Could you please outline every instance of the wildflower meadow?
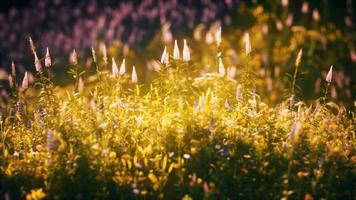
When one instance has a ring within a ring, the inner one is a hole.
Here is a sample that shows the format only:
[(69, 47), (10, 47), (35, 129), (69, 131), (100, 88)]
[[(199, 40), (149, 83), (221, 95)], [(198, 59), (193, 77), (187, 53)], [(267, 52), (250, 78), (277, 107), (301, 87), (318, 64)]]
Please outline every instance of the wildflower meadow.
[[(191, 9), (185, 3), (174, 1), (142, 1), (121, 3), (120, 12), (114, 12), (117, 5), (104, 0), (104, 6), (94, 0), (87, 4), (89, 13), (82, 17), (88, 23), (101, 13), (104, 20), (101, 27), (85, 33), (86, 28), (96, 27), (95, 23), (83, 29), (78, 41), (66, 35), (67, 43), (47, 48), (51, 36), (41, 41), (41, 31), (36, 31), (36, 40), (28, 34), (22, 46), (26, 47), (18, 52), (25, 61), (21, 64), (3, 59), (8, 66), (1, 68), (0, 135), (0, 199), (8, 200), (17, 199), (35, 200), (50, 199), (177, 199), (185, 200), (206, 199), (316, 199), (354, 200), (356, 196), (356, 108), (355, 90), (356, 36), (351, 17), (355, 11), (349, 11), (341, 24), (325, 17), (325, 12), (318, 12), (328, 0), (320, 8), (307, 1), (225, 1), (221, 2), (201, 1)], [(139, 37), (115, 39), (116, 26), (124, 27), (120, 20), (121, 16), (129, 16), (131, 9), (153, 21), (160, 11), (162, 20), (153, 31), (129, 21), (129, 30), (145, 33), (156, 33), (143, 43)], [(52, 6), (60, 6), (61, 10), (76, 13), (75, 8), (83, 8), (87, 5), (79, 3), (73, 10), (57, 1), (47, 4), (39, 1), (38, 5), (44, 14), (54, 15)], [(33, 13), (29, 8), (18, 8), (9, 16), (19, 16), (23, 13)], [(193, 16), (203, 18), (190, 23), (187, 28), (183, 22)], [(167, 18), (162, 15), (171, 10), (176, 13)], [(206, 5), (207, 12), (199, 10), (201, 4)], [(248, 25), (239, 22), (246, 16)], [(70, 48), (71, 40), (75, 41), (76, 48)], [(98, 36), (99, 31), (105, 33), (107, 38)], [(22, 24), (22, 19), (8, 18)], [(48, 30), (55, 35), (60, 29)], [(214, 16), (218, 11), (227, 15)], [(85, 34), (94, 34), (83, 39)], [(177, 9), (170, 5), (180, 5)], [(81, 19), (78, 14), (76, 24)], [(21, 42), (14, 39), (11, 43)], [(355, 5), (353, 1), (346, 2)]]

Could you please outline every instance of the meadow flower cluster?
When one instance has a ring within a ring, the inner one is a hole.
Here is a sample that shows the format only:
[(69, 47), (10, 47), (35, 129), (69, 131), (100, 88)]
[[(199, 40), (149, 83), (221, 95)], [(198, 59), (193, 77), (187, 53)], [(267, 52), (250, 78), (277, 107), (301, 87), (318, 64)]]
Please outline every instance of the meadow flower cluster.
[[(241, 49), (246, 61), (238, 76), (231, 76), (231, 69), (221, 57), (227, 53), (222, 47), (224, 41), (219, 28), (214, 33), (215, 51), (209, 51), (216, 56), (209, 72), (194, 59), (196, 51), (188, 41), (176, 41), (172, 51), (165, 46), (161, 58), (155, 61), (155, 79), (149, 84), (143, 84), (143, 78), (130, 63), (136, 61), (123, 58), (100, 57), (93, 48), (91, 57), (96, 67), (95, 73), (85, 72), (83, 64), (75, 51), (70, 54), (71, 75), (75, 81), (74, 85), (65, 89), (55, 86), (52, 82), (51, 72), (54, 68), (49, 50), (44, 60), (38, 58), (35, 46), (31, 43), (35, 68), (37, 73), (32, 84), (27, 73), (20, 82), (15, 67), (10, 75), (13, 81), (10, 96), (2, 107), (0, 118), (0, 198), (9, 199), (176, 199), (353, 199), (356, 192), (354, 183), (356, 159), (355, 114), (332, 102), (329, 93), (325, 92), (325, 96), (308, 103), (288, 97), (272, 108), (261, 99), (257, 83), (263, 80), (256, 75), (253, 67), (255, 52), (248, 33), (243, 34), (245, 50)], [(337, 68), (330, 68), (328, 75), (322, 80), (329, 86), (335, 84), (334, 75)], [(296, 59), (294, 80), (299, 74), (297, 68), (303, 60), (303, 54), (301, 50)]]

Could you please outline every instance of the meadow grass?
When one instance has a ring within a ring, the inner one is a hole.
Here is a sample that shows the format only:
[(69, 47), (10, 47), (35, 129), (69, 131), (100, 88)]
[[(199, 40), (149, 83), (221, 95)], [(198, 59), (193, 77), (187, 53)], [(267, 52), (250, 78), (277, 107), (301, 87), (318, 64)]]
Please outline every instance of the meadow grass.
[[(355, 113), (329, 101), (328, 95), (309, 104), (289, 98), (272, 107), (264, 103), (256, 92), (254, 73), (247, 63), (238, 79), (229, 78), (223, 63), (216, 62), (216, 72), (201, 74), (201, 66), (197, 65), (187, 56), (188, 51), (183, 52), (183, 59), (176, 53), (165, 53), (159, 63), (158, 76), (150, 84), (140, 85), (140, 75), (124, 65), (119, 67), (113, 62), (111, 71), (97, 62), (96, 74), (86, 77), (74, 52), (71, 56), (71, 74), (75, 80), (74, 86), (66, 89), (56, 87), (49, 76), (52, 65), (47, 56), (46, 66), (42, 67), (33, 47), (38, 74), (32, 87), (26, 75), (21, 84), (14, 84), (11, 94), (6, 104), (2, 105), (0, 142), (0, 197), (36, 199), (213, 199), (353, 199), (355, 195), (355, 166), (356, 162), (355, 145)], [(252, 54), (246, 44), (246, 58)], [(333, 83), (328, 78), (328, 85)]]

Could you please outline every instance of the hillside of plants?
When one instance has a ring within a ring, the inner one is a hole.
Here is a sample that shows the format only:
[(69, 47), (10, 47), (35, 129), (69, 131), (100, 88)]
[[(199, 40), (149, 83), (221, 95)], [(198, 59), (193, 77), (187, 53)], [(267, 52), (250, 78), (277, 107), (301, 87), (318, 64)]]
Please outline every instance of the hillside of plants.
[(348, 0), (337, 2), (324, 0), (319, 2), (282, 0), (248, 1), (239, 0), (211, 1), (109, 1), (46, 1), (38, 0), (0, 12), (0, 38), (4, 41), (0, 45), (0, 200), (24, 199), (29, 200), (58, 199), (177, 199), (181, 200), (212, 199), (255, 199), (354, 200), (356, 196), (356, 42), (354, 1)]

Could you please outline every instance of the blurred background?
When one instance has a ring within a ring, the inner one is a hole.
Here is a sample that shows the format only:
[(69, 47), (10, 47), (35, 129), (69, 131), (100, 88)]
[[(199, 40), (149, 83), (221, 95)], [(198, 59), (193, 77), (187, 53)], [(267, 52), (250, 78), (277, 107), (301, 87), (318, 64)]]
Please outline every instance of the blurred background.
[[(325, 76), (331, 65), (334, 66), (334, 81), (331, 87), (330, 99), (351, 108), (356, 96), (356, 63), (355, 0), (349, 0), (239, 0), (185, 0), (181, 1), (145, 0), (125, 1), (103, 0), (2, 0), (0, 10), (0, 76), (2, 80), (2, 96), (6, 98), (7, 80), (8, 74), (11, 70), (11, 63), (15, 62), (18, 82), (26, 71), (31, 71), (35, 77), (34, 59), (29, 46), (28, 37), (33, 38), (39, 57), (43, 58), (48, 46), (54, 63), (53, 71), (55, 84), (65, 86), (74, 82), (67, 73), (69, 68), (68, 58), (73, 49), (77, 51), (80, 63), (88, 77), (94, 73), (94, 65), (91, 55), (92, 46), (100, 57), (107, 51), (109, 57), (114, 57), (118, 63), (125, 57), (129, 65), (136, 64), (141, 83), (150, 82), (155, 76), (159, 59), (165, 45), (172, 51), (175, 38), (181, 48), (183, 44), (183, 39), (187, 39), (192, 54), (192, 58), (203, 74), (216, 70), (216, 54), (221, 50), (225, 65), (229, 70), (231, 78), (238, 78), (246, 61), (244, 54), (243, 34), (249, 31), (253, 50), (250, 64), (257, 76), (256, 87), (263, 100), (273, 105), (286, 98), (290, 84), (289, 75), (294, 73), (294, 64), (298, 50), (303, 48), (303, 56), (297, 81), (298, 87), (297, 98), (306, 101), (324, 96)], [(223, 42), (218, 50), (214, 40), (214, 34), (219, 27), (222, 27)], [(106, 68), (110, 69), (110, 62)]]

